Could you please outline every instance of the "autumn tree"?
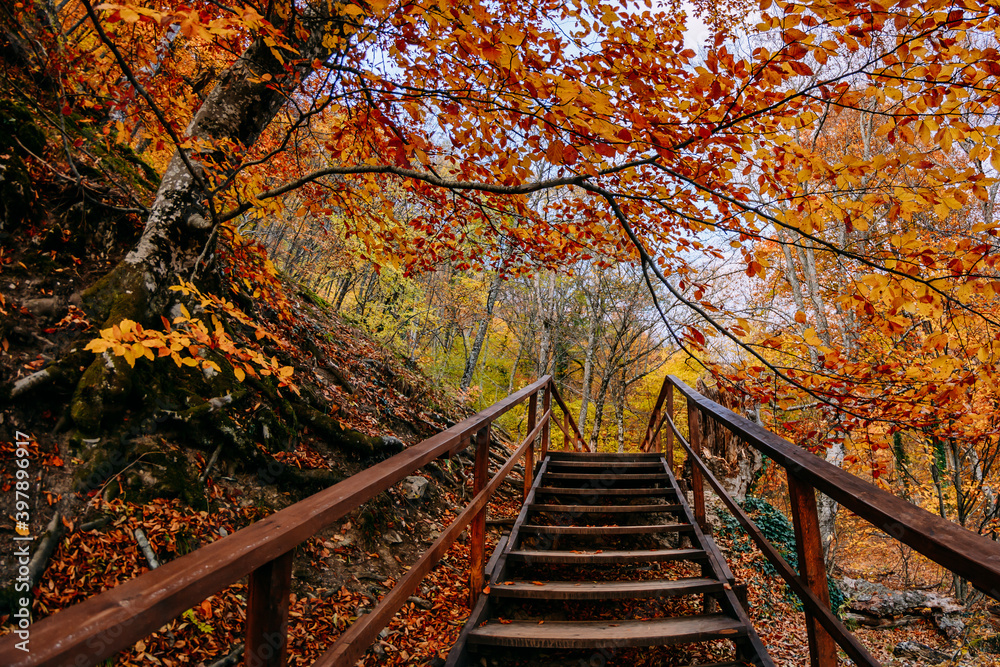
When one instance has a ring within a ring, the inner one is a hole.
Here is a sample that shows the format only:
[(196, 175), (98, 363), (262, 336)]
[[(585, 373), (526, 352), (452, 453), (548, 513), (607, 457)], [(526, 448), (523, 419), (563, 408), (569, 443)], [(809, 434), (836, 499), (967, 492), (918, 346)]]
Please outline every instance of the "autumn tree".
[[(341, 219), (346, 235), (377, 248), (392, 248), (402, 273), (411, 274), (449, 263), (475, 270), (493, 269), (506, 261), (512, 277), (565, 267), (590, 256), (635, 257), (647, 285), (666, 291), (702, 318), (675, 333), (684, 346), (701, 349), (712, 334), (728, 338), (782, 385), (806, 394), (846, 418), (860, 418), (867, 405), (853, 387), (874, 382), (870, 362), (860, 367), (824, 338), (824, 325), (800, 332), (800, 350), (825, 380), (776, 361), (772, 354), (796, 342), (747, 341), (747, 329), (700, 282), (697, 256), (721, 257), (724, 244), (736, 245), (748, 277), (763, 280), (785, 269), (771, 251), (788, 247), (805, 283), (803, 315), (831, 319), (804, 269), (841, 257), (858, 277), (836, 303), (859, 318), (884, 311), (883, 332), (955, 312), (984, 326), (960, 361), (939, 331), (939, 373), (893, 399), (902, 411), (940, 401), (992, 380), (995, 281), (995, 199), (998, 150), (996, 10), (987, 3), (922, 0), (863, 6), (838, 0), (760, 2), (759, 39), (744, 53), (730, 21), (720, 20), (702, 59), (683, 46), (684, 15), (640, 5), (590, 2), (514, 4), (499, 2), (276, 2), (262, 13), (251, 4), (90, 3), (63, 3), (55, 16), (37, 3), (18, 16), (10, 31), (24, 45), (49, 41), (84, 65), (67, 83), (66, 103), (96, 106), (99, 94), (124, 115), (107, 114), (108, 139), (149, 138), (147, 151), (164, 150), (161, 185), (144, 216), (143, 236), (122, 262), (85, 294), (89, 311), (106, 329), (127, 320), (154, 327), (183, 294), (170, 289), (183, 279), (213, 288), (234, 229), (289, 205)], [(102, 411), (127, 389), (134, 350), (108, 338), (109, 358), (95, 360), (82, 376), (71, 414), (82, 431), (95, 432)], [(833, 157), (811, 142), (835, 109), (870, 113), (870, 135), (888, 143), (940, 149), (941, 159), (873, 152)], [(943, 218), (967, 210), (982, 216), (946, 241), (896, 228), (868, 247), (828, 232), (836, 225), (861, 233), (877, 214), (910, 225), (928, 210)], [(57, 63), (26, 54), (41, 76), (53, 77)], [(531, 195), (554, 193), (546, 207), (534, 206)], [(900, 175), (890, 188), (870, 174)], [(539, 353), (539, 371), (548, 366), (549, 353)], [(927, 424), (948, 421), (931, 410)], [(151, 46), (168, 41), (168, 54)], [(206, 84), (194, 63), (205, 64)]]

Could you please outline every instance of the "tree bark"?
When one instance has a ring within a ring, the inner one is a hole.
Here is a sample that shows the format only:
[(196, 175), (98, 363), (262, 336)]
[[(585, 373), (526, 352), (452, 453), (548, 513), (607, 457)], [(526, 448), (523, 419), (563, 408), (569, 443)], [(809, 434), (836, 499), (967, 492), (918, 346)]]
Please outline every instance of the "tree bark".
[(466, 390), (470, 386), (474, 372), (475, 372), (492, 317), (496, 301), (498, 297), (504, 276), (503, 269), (499, 267), (487, 295), (485, 315), (480, 322), (475, 339), (467, 357), (463, 375), (460, 385), (461, 390)]
[[(203, 257), (209, 257), (215, 228), (212, 196), (206, 190), (205, 161), (210, 157), (214, 164), (234, 168), (239, 156), (223, 154), (219, 149), (207, 154), (177, 151), (166, 168), (140, 240), (117, 267), (84, 293), (85, 305), (92, 319), (109, 327), (125, 319), (149, 322), (168, 310), (173, 293), (168, 288), (182, 279), (191, 279)], [(289, 17), (282, 23), (276, 14), (269, 19), (292, 36), (298, 28), (305, 28), (305, 38), (294, 42), (299, 58), (294, 65), (277, 57), (261, 38), (254, 41), (228, 69), (193, 118), (184, 134), (205, 146), (235, 145), (246, 149), (253, 145), (316, 62), (328, 60), (333, 53), (323, 40), (339, 30), (341, 17), (321, 14), (323, 10), (307, 6), (305, 14), (296, 14), (288, 4), (282, 3)], [(81, 378), (69, 413), (82, 433), (98, 433), (104, 408), (121, 402), (131, 390), (130, 369), (122, 358), (106, 356), (95, 360)]]

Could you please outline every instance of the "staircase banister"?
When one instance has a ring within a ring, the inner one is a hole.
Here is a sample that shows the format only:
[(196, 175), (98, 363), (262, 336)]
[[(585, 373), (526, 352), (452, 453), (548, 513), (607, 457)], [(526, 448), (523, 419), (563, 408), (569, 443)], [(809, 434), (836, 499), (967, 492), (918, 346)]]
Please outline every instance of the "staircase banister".
[(587, 441), (584, 438), (571, 412), (570, 412), (562, 398), (554, 381), (552, 383), (552, 393), (564, 414), (568, 416), (569, 422), (580, 441), (582, 443), (586, 446)]
[(685, 398), (756, 449), (783, 467), (792, 475), (833, 499), (842, 506), (951, 571), (963, 577), (992, 598), (1000, 600), (1000, 544), (931, 513), (879, 488), (816, 456), (696, 392), (674, 375), (667, 378)]
[(667, 423), (683, 448), (722, 502), (778, 573), (799, 597), (806, 609), (817, 617), (826, 629), (850, 658), (858, 665), (877, 667), (881, 665), (870, 653), (867, 649), (816, 596), (775, 547), (768, 540), (760, 529), (728, 493), (700, 456), (694, 453), (690, 444), (682, 435), (673, 420), (668, 417), (663, 420)]
[(347, 479), (214, 542), (39, 621), (31, 625), (31, 653), (16, 649), (17, 633), (0, 637), (0, 664), (10, 667), (66, 666), (86, 667), (100, 663), (155, 631), (190, 608), (279, 557), (431, 461), (468, 444), (470, 436), (551, 383), (551, 375), (545, 377), (455, 425)]
[(647, 430), (639, 447), (639, 451), (648, 451), (648, 443), (655, 439), (655, 435), (650, 435), (655, 428), (657, 434), (663, 421), (661, 411), (670, 383), (665, 377), (648, 421)]

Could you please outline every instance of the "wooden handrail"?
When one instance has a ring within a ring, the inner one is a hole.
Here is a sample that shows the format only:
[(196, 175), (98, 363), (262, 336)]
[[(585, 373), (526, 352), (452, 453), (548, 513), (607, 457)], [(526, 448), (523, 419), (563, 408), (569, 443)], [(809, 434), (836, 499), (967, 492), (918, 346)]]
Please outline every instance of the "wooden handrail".
[(385, 627), (456, 540), (461, 532), (471, 521), (473, 516), (482, 510), (513, 468), (517, 461), (538, 437), (551, 418), (551, 410), (542, 416), (538, 423), (485, 488), (474, 497), (470, 503), (396, 584), (371, 613), (360, 618), (339, 637), (333, 647), (314, 662), (313, 667), (334, 667), (338, 665), (352, 665), (363, 656), (380, 631)]
[[(16, 633), (0, 638), (0, 664), (11, 667), (26, 667), (74, 665), (84, 667), (98, 664), (154, 632), (189, 608), (251, 574), (251, 598), (261, 602), (248, 608), (248, 630), (255, 627), (268, 636), (247, 636), (248, 649), (258, 643), (267, 643), (268, 660), (259, 664), (284, 664), (284, 618), (261, 618), (282, 608), (281, 600), (272, 600), (269, 609), (265, 596), (286, 594), (290, 575), (290, 553), (296, 546), (436, 458), (454, 454), (468, 446), (473, 436), (491, 425), (493, 421), (543, 389), (548, 393), (555, 389), (550, 375), (545, 377), (455, 425), (335, 485), (217, 541), (31, 625), (31, 653), (16, 649)], [(544, 413), (531, 432), (546, 442), (552, 412), (546, 404)], [(482, 494), (500, 485), (496, 475), (485, 489), (477, 489), (473, 502), (481, 514), (489, 497)], [(529, 437), (504, 465), (502, 472), (509, 473), (517, 459), (535, 442)], [(423, 570), (443, 542), (444, 533), (432, 547), (430, 559), (418, 561)], [(460, 515), (463, 519), (478, 513), (468, 509)], [(458, 536), (453, 524), (446, 535)]]
[[(552, 393), (563, 412), (563, 413), (568, 419), (569, 423), (575, 433), (578, 440), (583, 446), (587, 447), (588, 451), (592, 451), (588, 443), (584, 438), (570, 411), (559, 393), (555, 383), (552, 383)], [(565, 435), (569, 438), (569, 433)]]
[[(647, 448), (663, 423), (669, 424), (669, 432), (679, 440), (693, 462), (695, 505), (699, 504), (700, 480), (706, 480), (772, 564), (804, 603), (809, 623), (811, 661), (814, 666), (836, 665), (836, 656), (827, 642), (834, 639), (856, 663), (874, 666), (879, 664), (825, 606), (826, 579), (815, 521), (814, 490), (822, 492), (850, 511), (949, 570), (965, 578), (987, 595), (1000, 601), (1000, 545), (893, 495), (794, 445), (788, 441), (696, 392), (675, 376), (667, 376), (651, 417), (644, 444)], [(677, 428), (671, 414), (661, 415), (660, 411), (668, 386), (675, 388), (688, 400), (689, 426), (698, 432), (701, 416), (713, 419), (786, 470), (796, 525), (796, 540), (804, 575), (796, 574), (754, 523), (727, 493), (702, 460), (698, 442), (685, 440)]]
[(776, 570), (800, 598), (807, 609), (819, 618), (824, 627), (856, 664), (879, 667), (879, 663), (860, 642), (818, 598), (764, 535), (762, 531), (728, 493), (707, 466), (701, 457), (695, 454), (690, 444), (679, 431), (671, 418), (667, 417), (663, 420), (668, 423), (673, 433), (708, 483)]

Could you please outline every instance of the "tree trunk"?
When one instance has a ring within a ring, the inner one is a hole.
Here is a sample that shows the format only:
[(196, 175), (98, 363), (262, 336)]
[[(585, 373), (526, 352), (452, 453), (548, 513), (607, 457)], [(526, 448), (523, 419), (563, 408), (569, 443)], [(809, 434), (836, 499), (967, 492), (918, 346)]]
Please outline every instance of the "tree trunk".
[(591, 313), (591, 325), (588, 330), (588, 336), (581, 387), (581, 402), (578, 423), (581, 428), (585, 428), (587, 421), (590, 398), (590, 391), (593, 378), (593, 364), (599, 338), (600, 321), (603, 315), (592, 304)]
[(626, 380), (626, 370), (624, 367), (620, 373), (614, 398), (617, 432), (617, 449), (618, 453), (624, 453), (625, 433), (625, 424), (624, 420), (625, 406)]
[[(167, 289), (181, 279), (191, 280), (202, 257), (208, 257), (214, 237), (213, 203), (207, 192), (202, 155), (177, 152), (168, 163), (140, 241), (118, 266), (84, 293), (85, 303), (92, 319), (109, 327), (125, 319), (150, 322), (166, 311), (174, 293)], [(186, 135), (209, 145), (233, 144), (247, 148), (253, 145), (317, 60), (326, 61), (332, 53), (322, 42), (335, 26), (333, 21), (310, 10), (309, 16), (292, 16), (282, 27), (277, 15), (270, 18), (292, 35), (298, 26), (306, 28), (307, 38), (296, 44), (302, 64), (286, 70), (286, 66), (261, 39), (256, 39), (225, 73), (190, 122)], [(88, 434), (99, 433), (102, 414), (130, 392), (130, 369), (121, 357), (108, 357), (95, 360), (82, 376), (73, 400), (70, 414), (79, 430)], [(219, 152), (208, 156), (217, 164), (226, 164), (232, 158)]]
[(476, 369), (489, 326), (491, 322), (496, 301), (498, 297), (504, 276), (502, 268), (499, 267), (487, 295), (486, 310), (483, 319), (480, 321), (476, 337), (467, 357), (463, 375), (460, 386), (461, 391), (467, 390), (471, 383), (473, 375)]

